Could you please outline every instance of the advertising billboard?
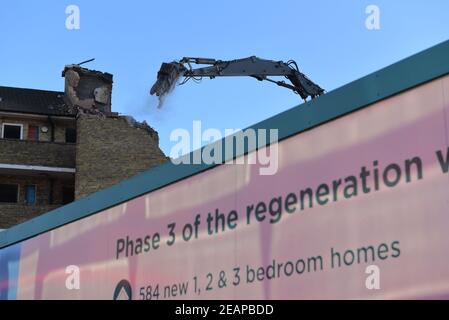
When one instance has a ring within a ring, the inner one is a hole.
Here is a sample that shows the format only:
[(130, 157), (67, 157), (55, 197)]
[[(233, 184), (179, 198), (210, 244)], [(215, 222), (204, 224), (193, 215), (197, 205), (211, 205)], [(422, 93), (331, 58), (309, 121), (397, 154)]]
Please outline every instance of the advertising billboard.
[[(449, 95), (449, 76), (445, 76), (380, 101), (353, 113), (280, 141), (277, 146), (278, 166), (275, 175), (259, 175), (259, 164), (250, 164), (258, 152), (270, 152), (264, 149), (246, 154), (242, 164), (223, 164), (84, 218), (0, 250), (0, 299), (291, 299), (380, 298), (449, 298), (449, 260), (447, 256), (449, 241), (449, 151), (448, 147)], [(369, 284), (375, 274), (374, 289)]]

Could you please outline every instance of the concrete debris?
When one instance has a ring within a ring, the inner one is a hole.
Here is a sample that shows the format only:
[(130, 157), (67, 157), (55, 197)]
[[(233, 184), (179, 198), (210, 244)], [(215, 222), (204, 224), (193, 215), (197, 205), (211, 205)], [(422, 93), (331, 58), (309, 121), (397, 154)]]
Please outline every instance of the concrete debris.
[(113, 77), (111, 74), (83, 68), (78, 65), (66, 65), (62, 74), (65, 79), (65, 99), (68, 104), (75, 107), (90, 111), (94, 109), (104, 113), (111, 113), (111, 101)]
[(131, 116), (119, 114), (111, 111), (111, 103), (113, 76), (111, 74), (89, 69), (83, 68), (78, 65), (66, 65), (62, 74), (65, 79), (65, 91), (64, 100), (67, 104), (67, 107), (75, 109), (79, 117), (82, 114), (94, 115), (103, 118), (114, 118), (124, 120), (131, 126), (135, 128), (145, 130), (158, 144), (158, 133), (144, 121), (139, 122)]
[(124, 116), (118, 116), (121, 118), (125, 120), (129, 125), (134, 127), (140, 129), (147, 131), (153, 139), (155, 139), (157, 143), (159, 139), (158, 134), (156, 130), (150, 126), (149, 126), (145, 120), (143, 122), (139, 122), (134, 118), (131, 116), (126, 115)]

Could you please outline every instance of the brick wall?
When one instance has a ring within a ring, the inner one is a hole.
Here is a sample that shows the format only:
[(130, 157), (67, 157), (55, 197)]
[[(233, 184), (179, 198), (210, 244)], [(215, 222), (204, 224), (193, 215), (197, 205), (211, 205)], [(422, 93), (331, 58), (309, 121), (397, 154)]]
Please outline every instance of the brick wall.
[[(116, 116), (111, 116), (80, 114), (76, 120), (77, 138), (77, 144), (70, 144), (58, 142), (17, 140), (0, 139), (0, 163), (13, 164), (76, 168), (76, 174), (59, 174), (51, 176), (44, 173), (30, 173), (22, 172), (22, 175), (12, 175), (6, 172), (0, 172), (0, 183), (8, 183), (19, 184), (19, 202), (15, 204), (0, 204), (0, 229), (4, 229), (39, 215), (62, 205), (62, 187), (74, 186), (76, 199), (110, 186), (168, 160), (158, 146), (158, 136), (156, 131), (142, 124), (132, 124), (122, 117)], [(65, 128), (74, 127), (75, 123), (68, 121), (55, 121), (56, 128), (55, 135), (56, 141), (65, 141)], [(37, 185), (37, 201), (35, 205), (25, 205), (25, 190), (26, 185)], [(53, 203), (49, 204), (50, 181), (53, 180)], [(45, 122), (31, 121), (24, 124), (24, 132), (28, 124), (39, 125), (49, 125)], [(40, 136), (45, 139), (49, 137)]]
[(76, 148), (74, 144), (56, 143), (36, 141), (0, 139), (0, 163), (11, 164), (49, 166), (56, 167), (75, 168), (75, 154)]
[(38, 206), (40, 207), (23, 205), (5, 204), (0, 204), (0, 229), (6, 229), (15, 225), (23, 222), (38, 216), (42, 214), (52, 210), (58, 207), (58, 205), (56, 205)]
[(79, 114), (77, 121), (76, 171), (75, 182), (75, 198), (79, 199), (91, 193), (110, 186), (168, 160), (158, 146), (158, 137), (155, 131), (136, 127), (130, 124), (122, 117), (108, 117), (85, 114)]

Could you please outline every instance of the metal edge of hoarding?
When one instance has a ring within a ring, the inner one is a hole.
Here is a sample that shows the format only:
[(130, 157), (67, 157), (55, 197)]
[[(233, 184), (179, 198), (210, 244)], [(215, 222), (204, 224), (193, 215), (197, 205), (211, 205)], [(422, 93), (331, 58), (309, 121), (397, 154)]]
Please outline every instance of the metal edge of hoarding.
[[(449, 40), (448, 40), (343, 86), (315, 99), (302, 104), (258, 123), (248, 128), (259, 129), (278, 129), (279, 141), (328, 122), (392, 96), (445, 75), (449, 73)], [(0, 232), (0, 248), (6, 247), (75, 221), (86, 217), (142, 195), (202, 172), (216, 166), (215, 164), (184, 164), (176, 165), (168, 161), (163, 164), (121, 182), (113, 186), (90, 195), (86, 197)], [(195, 153), (203, 151), (204, 147), (185, 156), (192, 159)], [(245, 147), (242, 153), (235, 156), (239, 156), (255, 150)], [(229, 160), (223, 151), (223, 162)]]

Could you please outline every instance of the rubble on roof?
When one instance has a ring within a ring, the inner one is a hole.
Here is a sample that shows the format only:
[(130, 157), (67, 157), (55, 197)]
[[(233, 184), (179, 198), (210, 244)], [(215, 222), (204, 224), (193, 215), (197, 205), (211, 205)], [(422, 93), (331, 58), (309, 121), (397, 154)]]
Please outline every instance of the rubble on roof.
[(126, 121), (130, 126), (147, 131), (153, 139), (154, 139), (158, 142), (159, 139), (158, 134), (156, 130), (150, 126), (148, 124), (145, 120), (141, 122), (137, 121), (136, 119), (131, 116), (127, 115), (119, 115), (118, 117)]
[(158, 140), (158, 133), (144, 121), (139, 122), (130, 116), (124, 115), (120, 115), (111, 111), (111, 99), (113, 78), (112, 74), (102, 72), (85, 68), (73, 64), (65, 66), (62, 76), (65, 77), (65, 100), (72, 106), (76, 108), (78, 113), (94, 115), (101, 117), (114, 117), (126, 121), (130, 126), (147, 131), (153, 138)]

